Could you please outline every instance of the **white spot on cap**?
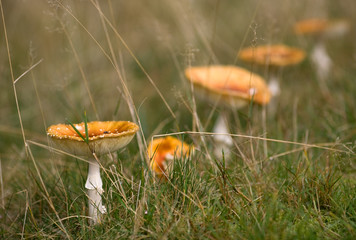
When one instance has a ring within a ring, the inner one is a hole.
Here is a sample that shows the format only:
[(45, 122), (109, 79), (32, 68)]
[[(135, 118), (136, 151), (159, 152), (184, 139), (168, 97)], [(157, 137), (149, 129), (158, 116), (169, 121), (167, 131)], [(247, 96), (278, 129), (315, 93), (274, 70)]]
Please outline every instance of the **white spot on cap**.
[(165, 159), (168, 160), (174, 160), (174, 155), (173, 155), (169, 153), (168, 152), (165, 156)]
[(255, 88), (250, 88), (249, 91), (250, 96), (251, 95), (255, 95), (257, 93), (257, 89)]

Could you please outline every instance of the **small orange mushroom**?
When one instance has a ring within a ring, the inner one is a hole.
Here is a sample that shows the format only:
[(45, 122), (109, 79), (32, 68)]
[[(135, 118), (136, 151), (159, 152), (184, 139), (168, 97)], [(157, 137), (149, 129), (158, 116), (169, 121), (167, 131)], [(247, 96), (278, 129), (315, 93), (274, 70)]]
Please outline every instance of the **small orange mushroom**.
[[(101, 195), (103, 191), (102, 186), (102, 180), (100, 176), (100, 168), (99, 164), (94, 157), (93, 153), (99, 156), (107, 153), (116, 151), (125, 146), (130, 142), (139, 128), (135, 123), (124, 121), (108, 121), (104, 122), (96, 121), (94, 122), (88, 122), (87, 126), (88, 139), (87, 143), (82, 137), (86, 137), (85, 123), (74, 124), (75, 129), (70, 125), (64, 124), (52, 125), (47, 129), (47, 133), (51, 138), (53, 143), (65, 151), (76, 155), (89, 157), (89, 167), (87, 180), (85, 186), (88, 190), (89, 202), (89, 215), (94, 224), (100, 222), (100, 214), (106, 213), (106, 208), (102, 204)], [(78, 131), (83, 136), (80, 136), (77, 132)]]
[(249, 62), (253, 62), (262, 65), (270, 65), (278, 67), (282, 67), (290, 65), (294, 65), (299, 63), (304, 60), (305, 56), (305, 52), (302, 50), (294, 47), (290, 47), (285, 45), (280, 44), (278, 45), (269, 45), (253, 47), (246, 48), (242, 50), (239, 54), (239, 58), (245, 61)]
[(168, 169), (167, 160), (173, 160), (175, 156), (177, 158), (186, 157), (193, 151), (194, 147), (174, 137), (168, 136), (167, 137), (157, 138), (150, 142), (147, 149), (148, 155), (151, 159), (150, 168), (154, 171), (158, 178), (164, 177)]
[(312, 35), (319, 36), (334, 37), (345, 34), (349, 29), (351, 24), (347, 21), (343, 19), (332, 20), (313, 18), (311, 19), (307, 19), (297, 22), (294, 26), (294, 30), (296, 34), (301, 35)]
[(328, 20), (324, 19), (318, 19), (314, 18), (316, 19), (308, 19), (297, 22), (294, 26), (294, 30), (296, 34), (302, 34), (300, 35), (308, 34), (312, 34), (324, 32), (328, 27), (329, 23), (328, 24)]

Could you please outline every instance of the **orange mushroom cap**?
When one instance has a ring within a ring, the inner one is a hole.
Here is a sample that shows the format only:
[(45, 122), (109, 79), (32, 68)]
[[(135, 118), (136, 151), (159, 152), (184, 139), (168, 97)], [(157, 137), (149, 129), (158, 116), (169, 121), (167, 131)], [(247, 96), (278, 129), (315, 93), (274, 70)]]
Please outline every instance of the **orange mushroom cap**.
[[(70, 124), (64, 124), (52, 125), (47, 129), (47, 133), (55, 144), (65, 151), (80, 156), (88, 156), (92, 155), (91, 150), (100, 155), (115, 151), (127, 145), (132, 139), (134, 135), (140, 128), (134, 123), (127, 121), (94, 121), (94, 122), (87, 122), (89, 146), (78, 134)], [(84, 122), (77, 124), (73, 124), (76, 129), (80, 132), (82, 136), (86, 137), (85, 128), (85, 123)]]
[(265, 65), (280, 66), (280, 67), (297, 64), (304, 60), (305, 56), (305, 52), (303, 50), (293, 47), (289, 47), (285, 45), (264, 45), (266, 46), (249, 47), (241, 50), (239, 54), (239, 58), (247, 62), (253, 62), (261, 65)]
[(186, 77), (200, 90), (210, 99), (217, 100), (220, 98), (226, 103), (237, 108), (245, 105), (252, 100), (257, 103), (262, 104), (266, 104), (270, 101), (271, 95), (265, 80), (260, 76), (245, 69), (234, 66), (211, 65), (211, 66), (194, 67), (186, 68), (185, 73)]
[(179, 157), (186, 156), (190, 154), (194, 147), (174, 137), (168, 136), (167, 137), (157, 138), (150, 142), (147, 150), (149, 158), (150, 156), (151, 161), (150, 165), (152, 170), (158, 175), (156, 176), (163, 177), (166, 170), (167, 166), (166, 160), (168, 155)]
[(294, 30), (296, 34), (301, 35), (322, 35), (335, 36), (344, 34), (345, 32), (349, 30), (350, 26), (349, 22), (343, 19), (335, 20), (319, 19), (315, 18), (313, 19), (308, 19), (297, 22), (294, 26)]

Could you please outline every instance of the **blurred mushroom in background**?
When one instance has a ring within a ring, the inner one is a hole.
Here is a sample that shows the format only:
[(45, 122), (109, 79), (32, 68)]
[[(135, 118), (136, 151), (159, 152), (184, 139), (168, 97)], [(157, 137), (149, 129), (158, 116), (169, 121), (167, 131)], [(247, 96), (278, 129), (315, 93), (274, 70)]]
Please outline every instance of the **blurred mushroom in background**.
[(268, 114), (270, 117), (274, 117), (277, 110), (277, 106), (278, 100), (276, 97), (280, 95), (281, 91), (280, 84), (279, 70), (287, 66), (290, 66), (298, 64), (303, 61), (305, 57), (305, 53), (303, 50), (293, 47), (286, 46), (286, 45), (279, 44), (277, 45), (264, 45), (253, 47), (249, 47), (241, 50), (238, 56), (241, 59), (246, 62), (248, 62), (262, 66), (266, 66), (268, 69), (268, 87), (271, 93), (272, 97), (271, 101), (268, 108)]
[(327, 94), (329, 91), (325, 81), (328, 77), (333, 64), (332, 60), (327, 52), (326, 48), (325, 43), (327, 39), (332, 39), (339, 38), (346, 34), (350, 30), (350, 25), (348, 21), (344, 20), (334, 20), (320, 19), (314, 18), (316, 19), (308, 19), (297, 22), (294, 26), (294, 30), (297, 35), (309, 36), (313, 36), (315, 39), (315, 43), (311, 52), (311, 60), (316, 69), (317, 76), (320, 87), (323, 92)]
[(249, 47), (241, 50), (239, 54), (239, 58), (246, 62), (255, 63), (259, 65), (266, 66), (269, 68), (268, 86), (271, 92), (272, 96), (278, 96), (280, 93), (280, 86), (278, 74), (278, 70), (284, 67), (298, 64), (305, 59), (305, 52), (302, 50), (294, 47), (290, 47), (285, 45), (280, 44), (278, 45), (268, 45), (253, 47)]
[[(225, 106), (233, 110), (239, 109), (247, 105), (252, 101), (259, 104), (264, 105), (270, 101), (271, 95), (270, 91), (267, 86), (265, 80), (260, 76), (240, 67), (232, 66), (213, 65), (209, 66), (190, 67), (185, 70), (185, 74), (188, 80), (194, 84), (194, 89), (202, 98), (214, 103), (218, 103), (221, 107)], [(214, 154), (218, 157), (222, 157), (222, 151), (227, 158), (230, 154), (230, 149), (233, 145), (233, 141), (227, 122), (225, 110), (221, 112), (213, 128), (213, 133), (217, 133), (214, 137), (215, 145)]]

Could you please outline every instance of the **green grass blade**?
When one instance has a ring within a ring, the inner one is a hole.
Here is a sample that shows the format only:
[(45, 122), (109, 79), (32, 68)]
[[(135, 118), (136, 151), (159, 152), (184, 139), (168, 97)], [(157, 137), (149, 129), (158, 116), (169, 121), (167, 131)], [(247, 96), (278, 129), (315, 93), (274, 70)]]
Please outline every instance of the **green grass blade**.
[(88, 119), (86, 113), (86, 111), (84, 111), (84, 118), (83, 116), (84, 120), (85, 128), (86, 141), (88, 144), (89, 140), (88, 127), (87, 122), (88, 124)]
[[(74, 130), (83, 140), (84, 141), (88, 144), (89, 144), (89, 140), (83, 136), (73, 124), (72, 122), (67, 119), (66, 118), (66, 122), (71, 125), (71, 126)], [(87, 131), (86, 132), (87, 134)]]

